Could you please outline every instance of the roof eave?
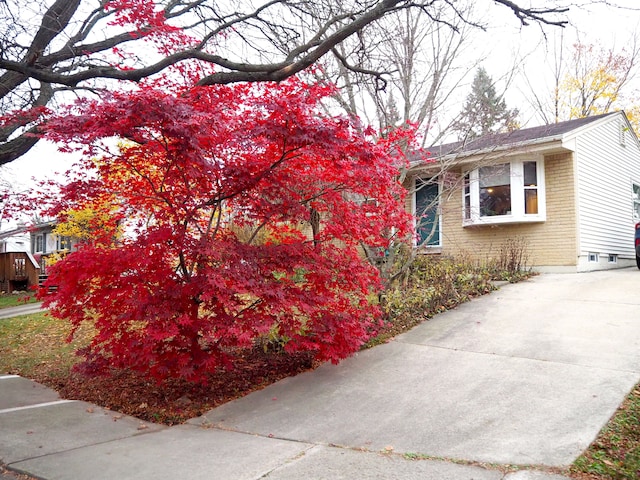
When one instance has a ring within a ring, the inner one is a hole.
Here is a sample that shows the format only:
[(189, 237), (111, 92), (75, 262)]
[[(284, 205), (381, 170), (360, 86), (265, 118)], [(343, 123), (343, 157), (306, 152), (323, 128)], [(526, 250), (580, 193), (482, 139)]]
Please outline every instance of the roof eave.
[(457, 165), (469, 163), (476, 161), (481, 157), (484, 160), (493, 160), (508, 156), (521, 155), (525, 153), (535, 154), (560, 152), (567, 151), (573, 151), (573, 148), (564, 142), (564, 135), (560, 134), (555, 136), (536, 139), (518, 143), (515, 143), (488, 148), (465, 151), (439, 156), (429, 157), (434, 162), (428, 162), (420, 161), (410, 162), (410, 171), (423, 170), (431, 170), (435, 167), (444, 164)]

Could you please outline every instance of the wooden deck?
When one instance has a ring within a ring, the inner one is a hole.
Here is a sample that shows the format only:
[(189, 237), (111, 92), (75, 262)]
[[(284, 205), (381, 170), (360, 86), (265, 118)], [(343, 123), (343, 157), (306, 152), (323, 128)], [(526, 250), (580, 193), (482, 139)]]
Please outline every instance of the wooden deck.
[(8, 252), (6, 253), (0, 253), (0, 291), (9, 292), (25, 290), (38, 286), (40, 267), (32, 255), (26, 252)]

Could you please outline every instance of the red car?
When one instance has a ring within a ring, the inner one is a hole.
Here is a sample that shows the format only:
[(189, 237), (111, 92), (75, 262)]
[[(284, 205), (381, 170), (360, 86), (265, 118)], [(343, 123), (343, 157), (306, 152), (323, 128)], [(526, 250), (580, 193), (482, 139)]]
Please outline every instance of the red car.
[(636, 262), (638, 267), (640, 270), (640, 223), (637, 223), (635, 227), (635, 242)]

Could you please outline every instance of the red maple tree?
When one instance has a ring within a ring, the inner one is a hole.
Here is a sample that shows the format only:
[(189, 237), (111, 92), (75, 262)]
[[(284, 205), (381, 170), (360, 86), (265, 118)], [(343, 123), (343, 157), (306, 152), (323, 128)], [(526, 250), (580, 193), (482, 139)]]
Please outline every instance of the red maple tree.
[(48, 122), (48, 136), (68, 150), (81, 150), (84, 155), (65, 185), (55, 192), (48, 213), (64, 221), (69, 211), (92, 208), (110, 219), (95, 223), (90, 239), (51, 267), (47, 284), (58, 288), (42, 298), (53, 316), (71, 320), (74, 330), (84, 322), (92, 322), (97, 332), (90, 345), (82, 351), (87, 369), (100, 372), (112, 367), (139, 370), (160, 381), (174, 376), (205, 383), (208, 372), (229, 364), (230, 354), (261, 339), (277, 339), (287, 351), (312, 351), (319, 360), (337, 361), (357, 350), (375, 331), (381, 313), (372, 298), (380, 285), (377, 269), (362, 258), (360, 246), (387, 248), (392, 238), (404, 238), (412, 225), (402, 206), (405, 192), (397, 180), (397, 168), (405, 162), (401, 147), (411, 134), (396, 133), (379, 139), (347, 118), (326, 115), (318, 104), (334, 87), (291, 79), (281, 83), (223, 85), (169, 89), (148, 84), (132, 92), (113, 92), (101, 100), (77, 104)]

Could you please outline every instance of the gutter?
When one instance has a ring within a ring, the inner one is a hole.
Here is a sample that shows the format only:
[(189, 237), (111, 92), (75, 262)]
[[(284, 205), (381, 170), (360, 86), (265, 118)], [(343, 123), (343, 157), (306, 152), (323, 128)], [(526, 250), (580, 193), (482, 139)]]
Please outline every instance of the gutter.
[[(565, 134), (550, 137), (546, 137), (519, 143), (514, 143), (487, 148), (449, 153), (441, 156), (437, 156), (429, 157), (428, 160), (438, 161), (441, 163), (445, 163), (449, 162), (457, 164), (466, 163), (462, 160), (468, 159), (470, 161), (470, 157), (485, 156), (502, 153), (517, 154), (530, 147), (538, 147), (545, 144), (552, 144), (558, 142), (558, 146), (573, 151), (573, 148), (570, 148), (563, 142)], [(426, 163), (423, 160), (415, 161), (409, 163), (409, 170), (414, 170), (420, 167), (427, 169), (437, 166), (436, 163)]]

